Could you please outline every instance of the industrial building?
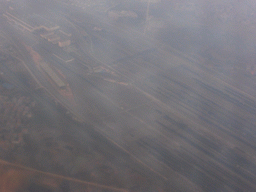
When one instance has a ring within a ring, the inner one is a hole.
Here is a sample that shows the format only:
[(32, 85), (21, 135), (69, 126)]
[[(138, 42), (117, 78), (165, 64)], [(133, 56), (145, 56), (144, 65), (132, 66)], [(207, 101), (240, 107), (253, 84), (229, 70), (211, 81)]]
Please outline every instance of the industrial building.
[(56, 44), (60, 47), (65, 47), (70, 45), (71, 44), (71, 40), (70, 39), (72, 35), (71, 33), (67, 32), (59, 26), (43, 17), (39, 15), (35, 14), (24, 14), (24, 11), (10, 7), (9, 6), (9, 10), (4, 13), (3, 16), (6, 17), (9, 22), (14, 25), (18, 27), (20, 30), (38, 34), (43, 38), (54, 44)]

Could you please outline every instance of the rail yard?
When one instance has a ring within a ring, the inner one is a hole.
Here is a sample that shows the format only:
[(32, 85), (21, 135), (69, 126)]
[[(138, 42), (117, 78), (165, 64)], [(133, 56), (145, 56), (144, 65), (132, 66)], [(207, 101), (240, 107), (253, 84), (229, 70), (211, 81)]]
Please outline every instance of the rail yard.
[[(0, 140), (1, 157), (0, 164), (0, 176), (5, 183), (0, 190), (18, 191), (22, 188), (28, 191), (134, 191), (142, 192), (163, 191), (256, 191), (256, 142), (255, 138), (256, 114), (256, 99), (254, 66), (241, 67), (241, 64), (221, 65), (222, 60), (215, 55), (214, 59), (206, 58), (206, 54), (184, 51), (145, 32), (143, 28), (129, 27), (119, 23), (117, 19), (141, 19), (140, 12), (128, 11), (124, 12), (121, 4), (116, 1), (83, 2), (75, 1), (57, 1), (53, 3), (38, 1), (45, 13), (37, 11), (39, 5), (32, 3), (24, 7), (18, 6), (16, 1), (3, 2), (0, 19), (1, 35), (0, 80), (1, 127)], [(118, 18), (106, 17), (111, 11), (119, 14)], [(143, 10), (147, 1), (141, 1), (141, 8), (134, 11)], [(237, 55), (228, 61), (234, 63), (239, 60)], [(7, 185), (14, 177), (17, 181), (14, 185)], [(154, 6), (162, 1), (151, 1)], [(111, 10), (119, 6), (120, 10)]]

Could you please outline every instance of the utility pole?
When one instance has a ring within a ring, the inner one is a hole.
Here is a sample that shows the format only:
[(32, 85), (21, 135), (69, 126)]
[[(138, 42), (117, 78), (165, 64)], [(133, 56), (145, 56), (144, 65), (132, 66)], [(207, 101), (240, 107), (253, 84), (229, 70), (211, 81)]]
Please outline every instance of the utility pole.
[(146, 17), (145, 27), (144, 29), (144, 33), (145, 35), (146, 31), (148, 23), (149, 9), (150, 0), (148, 0), (147, 3)]

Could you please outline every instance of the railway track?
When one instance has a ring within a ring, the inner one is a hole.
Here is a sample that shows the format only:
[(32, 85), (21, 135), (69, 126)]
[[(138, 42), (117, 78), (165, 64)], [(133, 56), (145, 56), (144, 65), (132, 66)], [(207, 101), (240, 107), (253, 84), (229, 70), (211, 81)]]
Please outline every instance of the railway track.
[[(179, 70), (187, 70), (193, 78), (189, 79), (184, 76), (169, 78), (168, 72), (179, 67), (172, 66), (172, 69), (165, 65), (169, 61), (162, 58), (163, 52), (157, 53), (151, 53), (154, 57), (138, 53), (133, 53), (129, 51), (122, 51), (128, 55), (111, 63), (103, 63), (103, 65), (123, 76), (130, 80), (136, 77), (136, 71), (142, 72), (146, 67), (149, 71), (153, 71), (159, 75), (149, 74), (159, 81), (150, 81), (148, 77), (141, 75), (137, 82), (131, 84), (140, 90), (161, 103), (159, 111), (163, 111), (163, 105), (166, 105), (165, 109), (172, 115), (178, 110), (178, 122), (184, 120), (186, 126), (195, 125), (195, 132), (192, 128), (184, 130), (179, 127), (176, 123), (170, 122), (170, 117), (166, 115), (156, 120), (151, 126), (140, 117), (136, 116), (132, 117), (144, 123), (148, 130), (152, 131), (152, 127), (156, 129), (160, 127), (166, 131), (161, 132), (157, 131), (152, 133), (158, 134), (152, 137), (158, 138), (158, 142), (162, 144), (157, 146), (156, 151), (167, 150), (163, 153), (152, 152), (153, 147), (147, 142), (138, 142), (142, 147), (139, 151), (148, 150), (153, 157), (158, 157), (156, 162), (161, 163), (178, 173), (187, 177), (206, 191), (213, 190), (218, 190), (223, 187), (227, 186), (226, 190), (231, 190), (243, 189), (254, 190), (254, 178), (255, 172), (245, 168), (241, 169), (232, 163), (229, 157), (230, 153), (237, 158), (242, 160), (254, 167), (255, 155), (247, 156), (251, 153), (255, 153), (253, 143), (255, 137), (251, 137), (250, 142), (247, 141), (247, 136), (243, 136), (238, 132), (234, 132), (225, 119), (234, 122), (238, 119), (245, 121), (239, 114), (246, 113), (248, 115), (254, 116), (254, 97), (226, 84), (222, 81), (218, 80), (210, 75), (210, 79), (216, 83), (225, 84), (224, 88), (212, 84), (209, 79), (205, 79), (204, 76), (209, 76), (208, 72), (201, 69), (200, 65), (186, 61), (182, 58), (181, 62), (182, 66)], [(181, 139), (180, 143), (187, 147), (182, 147), (182, 153), (173, 158), (174, 151), (169, 150), (159, 138), (167, 132), (172, 132), (164, 136), (165, 140), (169, 135), (169, 141), (175, 135)], [(190, 177), (186, 171), (189, 166), (196, 166), (195, 169), (201, 179), (196, 180)], [(109, 139), (115, 141), (114, 137), (110, 134), (117, 135), (112, 131), (117, 131), (114, 127), (110, 127), (104, 133)], [(235, 150), (237, 146), (242, 149), (246, 149), (245, 155), (249, 159), (245, 160)], [(248, 135), (255, 124), (253, 123), (248, 127), (241, 128)], [(185, 100), (179, 97), (181, 90), (186, 93), (189, 99)], [(242, 111), (238, 114), (232, 113), (233, 106)], [(120, 50), (125, 50), (122, 43), (114, 41), (113, 44), (121, 46)], [(182, 161), (184, 165), (177, 168), (178, 161)], [(122, 115), (132, 115), (129, 110)], [(207, 108), (213, 109), (213, 114), (211, 115)], [(215, 143), (220, 140), (224, 146)], [(217, 178), (225, 178), (224, 183)], [(137, 153), (127, 150), (132, 155)], [(227, 152), (222, 154), (223, 147)], [(217, 100), (225, 100), (224, 104)], [(136, 61), (137, 56), (143, 56)], [(203, 165), (194, 162), (200, 161)], [(141, 139), (139, 138), (132, 140), (136, 141)], [(212, 165), (206, 164), (211, 161)], [(144, 65), (140, 66), (142, 60)], [(105, 96), (109, 99), (109, 94)], [(176, 130), (172, 127), (177, 126)], [(217, 154), (221, 157), (216, 158)], [(203, 181), (204, 185), (199, 184)], [(239, 142), (235, 145), (232, 143)], [(200, 93), (197, 89), (201, 89)], [(207, 125), (207, 129), (203, 126)], [(165, 154), (169, 154), (168, 158)], [(194, 155), (197, 153), (201, 155)], [(189, 66), (193, 64), (193, 67)]]
[[(135, 58), (140, 57), (142, 54), (135, 54), (133, 58), (130, 54), (116, 62), (107, 65), (129, 79), (134, 79), (136, 76), (133, 71), (143, 71), (144, 67), (140, 65), (142, 59), (147, 68), (149, 65), (149, 71), (154, 71), (155, 74), (151, 74), (151, 80), (145, 76), (142, 75), (138, 81), (132, 84), (163, 103), (167, 106), (172, 113), (176, 111), (170, 110), (174, 105), (180, 116), (177, 122), (166, 115), (161, 119), (155, 122), (170, 135), (170, 139), (175, 135), (180, 138), (185, 145), (178, 156), (174, 156), (175, 152), (168, 150), (168, 147), (164, 147), (165, 143), (161, 142), (160, 139), (155, 143), (151, 141), (141, 141), (138, 138), (138, 145), (148, 151), (151, 151), (151, 154), (173, 170), (189, 178), (194, 182), (202, 187), (205, 191), (222, 189), (222, 187), (229, 191), (242, 190), (255, 190), (254, 180), (255, 180), (254, 162), (255, 158), (255, 137), (251, 135), (255, 126), (253, 122), (246, 123), (246, 115), (254, 117), (255, 111), (255, 98), (229, 85), (222, 81), (210, 76), (209, 80), (203, 77), (209, 74), (202, 70), (199, 65), (193, 65), (193, 68), (186, 63), (172, 69), (186, 70), (190, 72), (188, 76), (193, 78), (188, 78), (181, 74), (177, 75), (170, 73), (171, 68), (166, 72), (167, 67), (160, 64), (162, 62), (154, 63), (149, 57), (139, 58), (138, 63)], [(201, 178), (197, 180), (189, 175), (190, 166), (194, 166)], [(162, 53), (152, 54), (156, 57), (153, 61), (159, 60), (166, 63), (161, 57), (154, 55), (161, 55)], [(181, 90), (186, 93), (188, 99), (180, 98)], [(189, 123), (178, 123), (184, 119), (190, 118)], [(250, 168), (239, 166), (241, 162), (250, 166)], [(195, 125), (199, 126), (194, 131), (191, 125)], [(176, 167), (180, 162), (183, 162), (184, 166)], [(219, 139), (224, 145), (216, 143)], [(241, 154), (242, 149), (247, 152)], [(230, 122), (236, 123), (229, 126)], [(203, 181), (204, 185), (198, 184)], [(234, 159), (228, 157), (233, 155)], [(211, 137), (206, 136), (207, 132)], [(231, 111), (235, 108), (237, 111)], [(144, 78), (144, 82), (140, 81)], [(207, 129), (203, 126), (207, 125)], [(168, 158), (166, 154), (170, 154)], [(207, 110), (210, 109), (215, 112)], [(179, 128), (174, 129), (175, 126)], [(197, 153), (201, 155), (194, 155)], [(119, 65), (119, 68), (115, 67)], [(206, 163), (211, 162), (212, 164)]]
[[(240, 90), (213, 76), (192, 58), (172, 51), (159, 44), (145, 48), (144, 44), (140, 46), (138, 42), (134, 41), (128, 42), (131, 37), (122, 40), (122, 36), (119, 32), (111, 34), (111, 32), (104, 36), (90, 34), (100, 42), (113, 45), (115, 49), (119, 48), (124, 56), (108, 62), (97, 61), (102, 65), (121, 76), (130, 84), (128, 88), (116, 87), (116, 89), (125, 89), (139, 97), (149, 101), (144, 103), (137, 107), (131, 106), (125, 95), (117, 93), (114, 98), (107, 86), (103, 89), (101, 84), (106, 85), (102, 81), (96, 82), (93, 78), (85, 77), (77, 79), (81, 83), (87, 81), (86, 85), (80, 85), (87, 91), (81, 91), (79, 100), (82, 106), (87, 106), (89, 101), (84, 98), (89, 98), (87, 89), (90, 91), (91, 106), (95, 105), (94, 114), (95, 118), (92, 122), (98, 132), (105, 137), (112, 143), (146, 168), (163, 180), (170, 180), (181, 174), (184, 183), (188, 180), (192, 181), (187, 185), (192, 188), (194, 184), (205, 191), (252, 191), (256, 189), (255, 183), (256, 177), (255, 152), (256, 146), (254, 130), (255, 122), (247, 118), (255, 118), (256, 100), (254, 96), (247, 94)], [(108, 107), (102, 101), (110, 102), (114, 109), (109, 116), (99, 111)], [(120, 107), (115, 97), (122, 101), (128, 107), (124, 109)], [(111, 54), (103, 45), (102, 49), (106, 55)], [(104, 115), (100, 118), (98, 112)], [(125, 48), (129, 42), (129, 49)], [(77, 90), (82, 88), (77, 86)], [(74, 78), (74, 87), (76, 83)]]

